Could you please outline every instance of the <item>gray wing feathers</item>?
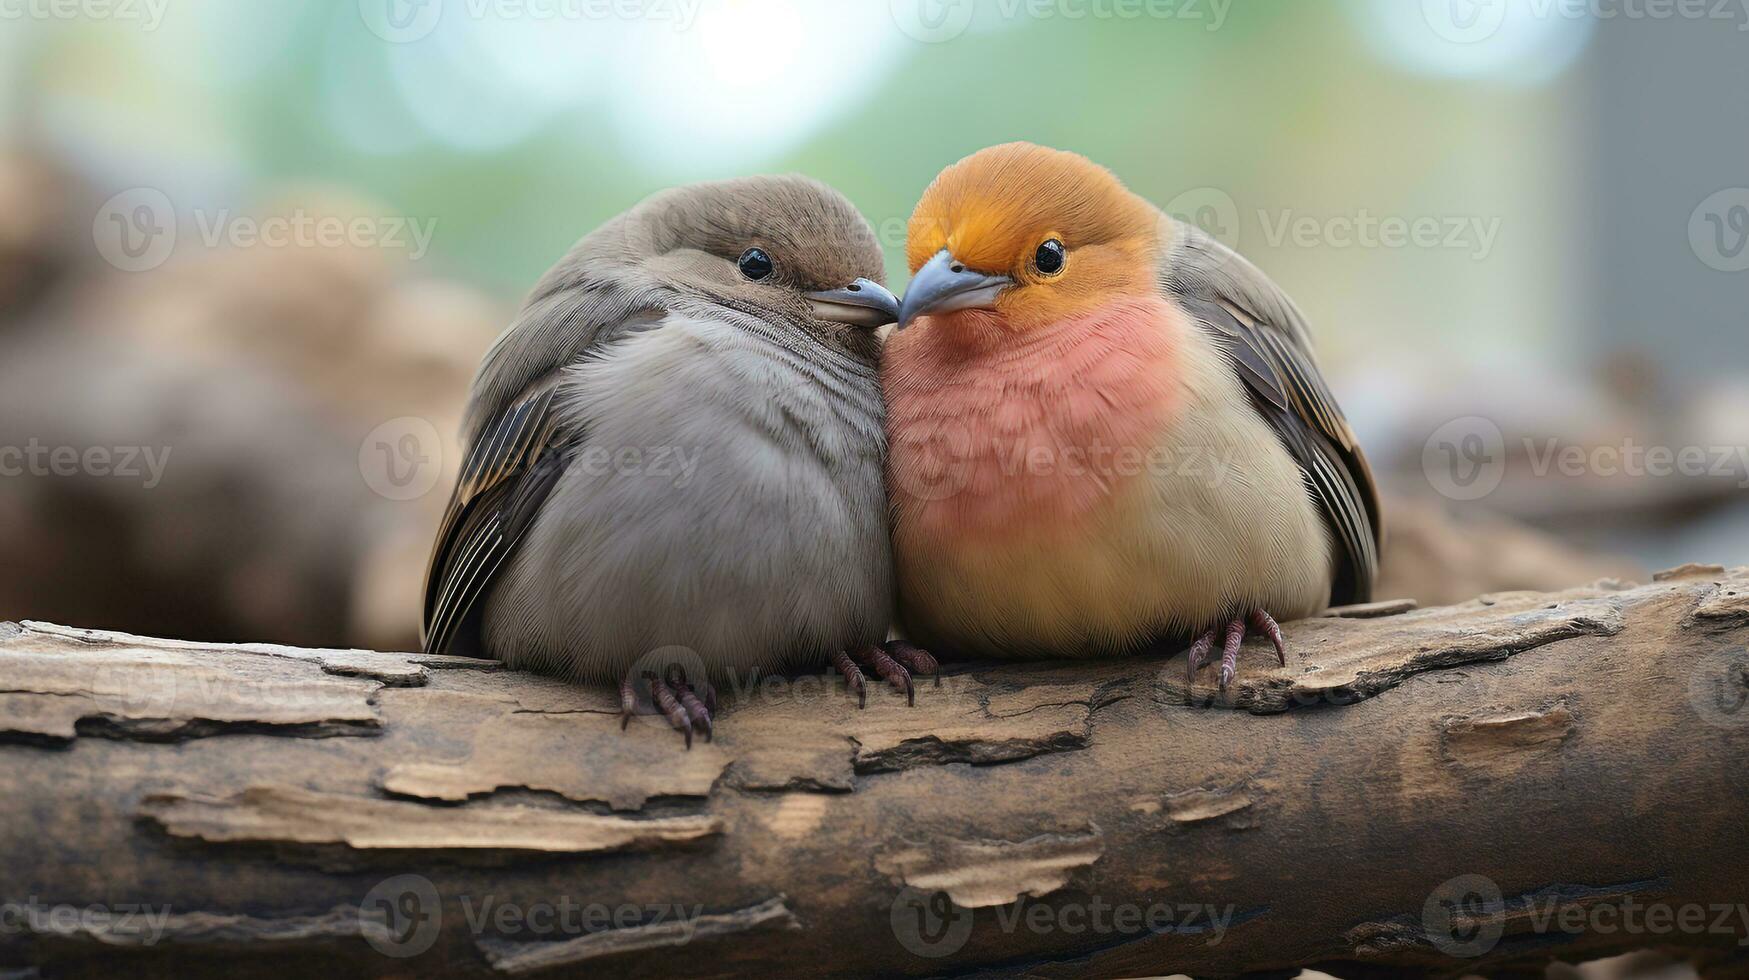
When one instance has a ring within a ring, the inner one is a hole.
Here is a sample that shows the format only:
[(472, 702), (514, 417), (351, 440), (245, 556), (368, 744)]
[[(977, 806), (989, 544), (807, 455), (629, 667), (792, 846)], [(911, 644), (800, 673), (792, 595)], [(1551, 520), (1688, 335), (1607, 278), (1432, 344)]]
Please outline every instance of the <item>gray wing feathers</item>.
[(467, 448), (462, 471), (442, 522), (427, 569), (422, 630), (427, 652), (447, 652), (570, 459), (569, 448), (580, 434), (561, 431), (553, 407), (563, 368), (625, 334), (654, 327), (664, 315), (665, 294), (630, 271), (614, 278), (581, 277), (572, 266), (561, 264), (538, 286), (516, 321), (499, 337), (481, 364), (464, 423)]
[(1337, 540), (1338, 559), (1331, 601), (1336, 604), (1369, 601), (1377, 572), (1382, 529), (1379, 500), (1370, 470), (1355, 437), (1316, 364), (1305, 318), (1287, 296), (1253, 264), (1193, 226), (1167, 219), (1161, 283), (1217, 339), (1283, 443), (1301, 466), (1309, 491), (1321, 507)]
[(512, 325), (496, 340), (484, 358), (473, 387), (464, 427), (470, 439), (483, 431), (510, 401), (521, 396), (536, 380), (628, 330), (645, 329), (659, 321), (672, 301), (669, 294), (630, 269), (612, 278), (583, 278), (561, 266), (542, 281)]

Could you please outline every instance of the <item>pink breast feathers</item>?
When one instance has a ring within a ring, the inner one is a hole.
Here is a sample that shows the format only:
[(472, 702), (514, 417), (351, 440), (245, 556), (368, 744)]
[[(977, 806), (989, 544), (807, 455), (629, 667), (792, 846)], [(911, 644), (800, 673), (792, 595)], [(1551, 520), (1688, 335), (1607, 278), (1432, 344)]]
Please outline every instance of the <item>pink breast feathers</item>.
[(903, 533), (920, 533), (936, 540), (1072, 529), (1112, 505), (1126, 487), (1169, 461), (1159, 459), (1159, 438), (1186, 398), (1177, 368), (1187, 325), (1185, 316), (1163, 298), (1118, 301), (1021, 336), (991, 322), (931, 322), (895, 335), (887, 347), (883, 378), (888, 403), (889, 481)]

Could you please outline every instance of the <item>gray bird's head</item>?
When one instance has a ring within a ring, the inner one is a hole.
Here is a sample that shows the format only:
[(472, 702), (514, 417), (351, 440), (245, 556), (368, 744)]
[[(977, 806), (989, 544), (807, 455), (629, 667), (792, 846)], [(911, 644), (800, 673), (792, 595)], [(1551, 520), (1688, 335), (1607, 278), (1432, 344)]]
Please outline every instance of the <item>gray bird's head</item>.
[(635, 265), (665, 285), (779, 324), (804, 330), (830, 345), (871, 361), (879, 352), (875, 329), (897, 320), (898, 301), (884, 285), (884, 260), (872, 226), (843, 195), (819, 181), (796, 175), (747, 177), (688, 185), (653, 195), (584, 241), (583, 247), (599, 256), (603, 250), (614, 252), (614, 260)]

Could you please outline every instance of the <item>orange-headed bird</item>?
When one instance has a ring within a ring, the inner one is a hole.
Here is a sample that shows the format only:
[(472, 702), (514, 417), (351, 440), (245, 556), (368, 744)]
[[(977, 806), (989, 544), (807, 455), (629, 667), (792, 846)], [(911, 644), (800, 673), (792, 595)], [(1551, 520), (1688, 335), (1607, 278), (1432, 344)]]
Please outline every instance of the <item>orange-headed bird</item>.
[(1014, 142), (977, 152), (940, 173), (909, 219), (907, 253), (913, 276), (883, 364), (900, 619), (911, 640), (966, 656), (1015, 658), (1094, 656), (1153, 648), (1172, 637), (1185, 639), (1192, 674), (1221, 646), (1220, 686), (1231, 683), (1247, 628), (1267, 635), (1285, 664), (1285, 643), (1276, 622), (1371, 598), (1380, 544), (1380, 507), (1368, 466), (1315, 361), (1303, 314), (1258, 268), (1194, 226), (1173, 219), (1129, 190), (1112, 173), (1076, 154)]

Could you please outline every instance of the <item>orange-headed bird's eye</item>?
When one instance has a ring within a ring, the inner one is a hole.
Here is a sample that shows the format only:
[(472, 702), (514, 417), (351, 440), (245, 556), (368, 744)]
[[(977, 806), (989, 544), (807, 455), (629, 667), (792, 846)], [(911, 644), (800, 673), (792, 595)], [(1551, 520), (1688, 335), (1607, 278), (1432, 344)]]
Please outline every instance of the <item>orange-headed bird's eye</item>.
[(1066, 249), (1061, 241), (1051, 238), (1039, 245), (1034, 258), (1034, 266), (1041, 275), (1049, 277), (1059, 274), (1063, 269), (1066, 262)]

